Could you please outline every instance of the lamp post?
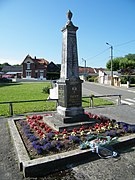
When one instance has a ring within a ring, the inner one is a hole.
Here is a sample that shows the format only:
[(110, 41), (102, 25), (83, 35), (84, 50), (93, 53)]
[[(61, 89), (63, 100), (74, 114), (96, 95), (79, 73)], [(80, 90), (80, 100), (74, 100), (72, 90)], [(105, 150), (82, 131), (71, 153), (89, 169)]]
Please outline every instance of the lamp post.
[(113, 85), (113, 69), (112, 65), (113, 57), (113, 46), (111, 44), (107, 43), (106, 44), (110, 46), (110, 48), (111, 52), (110, 50), (111, 58), (111, 85)]

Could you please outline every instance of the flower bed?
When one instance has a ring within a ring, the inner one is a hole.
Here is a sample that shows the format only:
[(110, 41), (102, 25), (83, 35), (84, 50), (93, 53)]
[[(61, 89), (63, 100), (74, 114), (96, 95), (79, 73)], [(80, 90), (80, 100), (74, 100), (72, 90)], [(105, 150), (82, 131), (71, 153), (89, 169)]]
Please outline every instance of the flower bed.
[[(111, 120), (105, 117), (91, 114), (87, 113), (91, 119), (95, 118), (93, 119), (99, 120), (99, 123), (97, 123), (93, 126), (88, 127), (90, 128), (85, 129), (84, 126), (78, 129), (75, 128), (71, 131), (67, 131), (65, 128), (61, 133), (52, 129), (48, 125), (44, 123), (43, 118), (44, 117), (39, 115), (27, 116), (25, 120), (18, 120), (16, 121), (16, 125), (23, 141), (30, 157), (32, 159), (41, 157), (54, 154), (57, 153), (64, 152), (79, 148), (82, 143), (90, 141), (93, 138), (98, 137), (104, 141), (106, 141), (108, 136), (109, 136), (111, 140), (113, 137), (127, 135), (127, 133), (134, 133), (135, 131), (135, 126), (133, 125), (129, 125), (125, 123), (121, 122), (116, 122), (116, 120)], [(49, 115), (51, 114), (45, 114), (47, 115), (45, 116)]]

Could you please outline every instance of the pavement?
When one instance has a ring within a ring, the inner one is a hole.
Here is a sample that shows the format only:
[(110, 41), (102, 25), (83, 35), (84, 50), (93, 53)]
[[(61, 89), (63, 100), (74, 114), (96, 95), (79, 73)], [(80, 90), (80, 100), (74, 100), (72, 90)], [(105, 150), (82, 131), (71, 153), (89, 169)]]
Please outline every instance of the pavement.
[[(135, 180), (135, 143), (130, 146), (126, 147), (122, 147), (122, 148), (117, 150), (120, 154), (120, 158), (100, 159), (100, 158), (94, 161), (88, 162), (84, 162), (84, 163), (80, 165), (75, 167), (71, 167), (69, 170), (61, 171), (57, 173), (52, 174), (45, 177), (39, 178), (24, 178), (22, 173), (19, 170), (15, 153), (12, 140), (10, 135), (8, 126), (7, 121), (13, 118), (8, 118), (0, 117), (0, 180), (23, 180), (21, 179), (28, 180), (63, 180), (98, 180)], [(118, 121), (123, 121), (131, 124), (135, 124), (135, 113), (134, 108), (131, 107), (127, 105), (120, 105), (118, 106), (110, 106), (94, 108), (87, 108), (86, 111), (96, 114), (104, 115), (112, 119), (116, 119)]]

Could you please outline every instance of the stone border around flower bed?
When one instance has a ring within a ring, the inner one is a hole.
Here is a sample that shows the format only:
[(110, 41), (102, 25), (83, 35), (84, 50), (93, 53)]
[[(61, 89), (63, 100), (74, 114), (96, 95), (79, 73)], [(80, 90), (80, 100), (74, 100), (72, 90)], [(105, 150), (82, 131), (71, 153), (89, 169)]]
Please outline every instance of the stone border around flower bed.
[[(16, 120), (25, 119), (23, 118), (16, 118), (18, 119), (13, 119), (8, 121), (10, 131), (14, 144), (16, 152), (18, 159), (19, 163), (18, 161), (20, 171), (24, 171), (23, 172), (24, 177), (42, 177), (48, 174), (53, 172), (70, 168), (78, 164), (84, 163), (87, 160), (88, 161), (94, 160), (98, 158), (97, 154), (93, 153), (88, 149), (84, 150), (76, 149), (78, 150), (73, 150), (69, 152), (66, 152), (49, 156), (41, 158), (30, 160), (29, 156), (22, 140), (20, 136), (16, 126), (15, 123)], [(113, 146), (115, 147), (119, 146), (118, 147), (127, 145), (129, 143), (135, 142), (135, 134), (130, 134), (132, 135), (121, 137), (119, 138), (117, 143)]]

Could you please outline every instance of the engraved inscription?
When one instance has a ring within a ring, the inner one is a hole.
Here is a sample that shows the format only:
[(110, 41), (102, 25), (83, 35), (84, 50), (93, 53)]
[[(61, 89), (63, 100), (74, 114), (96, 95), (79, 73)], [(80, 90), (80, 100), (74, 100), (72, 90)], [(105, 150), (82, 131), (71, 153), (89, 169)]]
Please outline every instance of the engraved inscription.
[(81, 105), (81, 88), (80, 84), (76, 85), (71, 85), (68, 87), (68, 91), (67, 106), (70, 107), (80, 107)]

